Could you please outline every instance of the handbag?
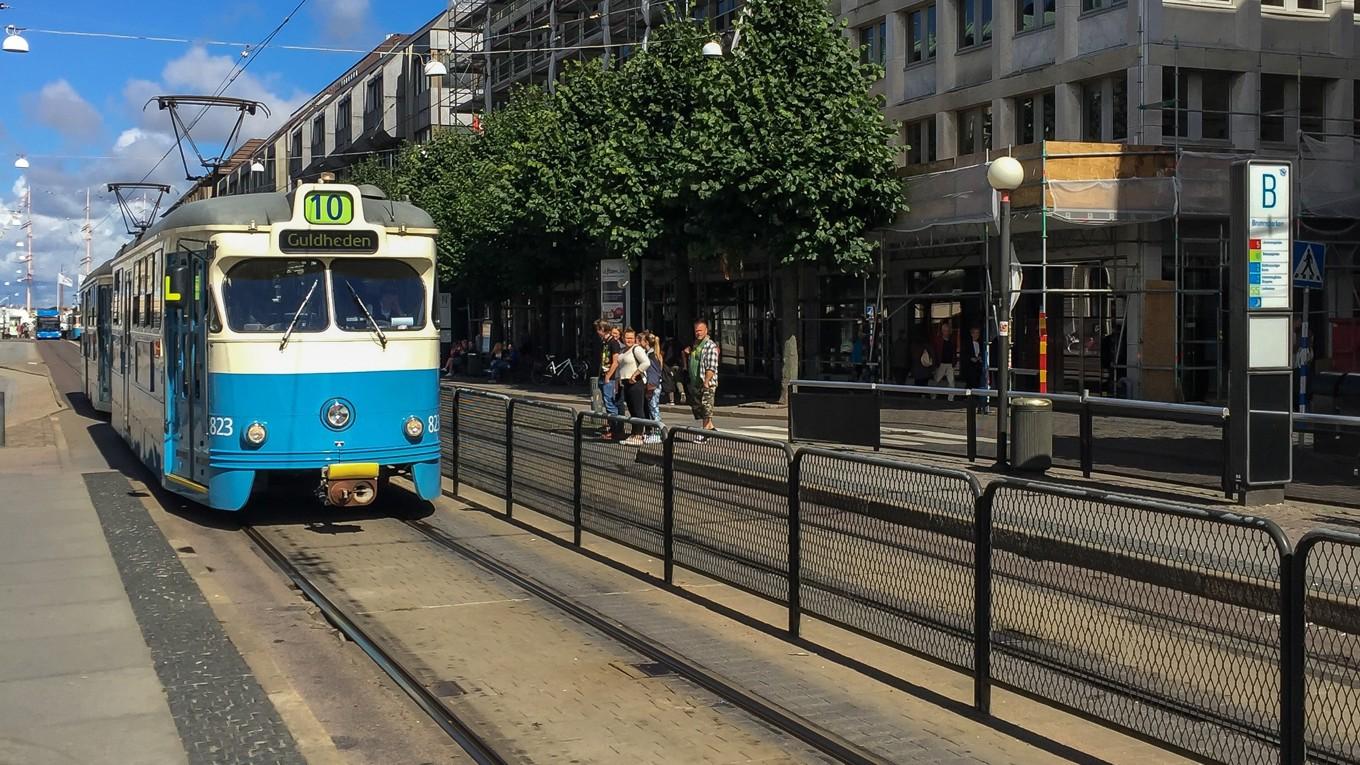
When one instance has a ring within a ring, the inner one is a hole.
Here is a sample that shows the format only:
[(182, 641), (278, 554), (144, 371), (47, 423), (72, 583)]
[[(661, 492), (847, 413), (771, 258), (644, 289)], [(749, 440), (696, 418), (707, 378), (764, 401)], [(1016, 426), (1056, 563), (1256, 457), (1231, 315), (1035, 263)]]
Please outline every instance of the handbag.
[(919, 359), (921, 366), (928, 369), (934, 366), (932, 357), (928, 349), (923, 349)]

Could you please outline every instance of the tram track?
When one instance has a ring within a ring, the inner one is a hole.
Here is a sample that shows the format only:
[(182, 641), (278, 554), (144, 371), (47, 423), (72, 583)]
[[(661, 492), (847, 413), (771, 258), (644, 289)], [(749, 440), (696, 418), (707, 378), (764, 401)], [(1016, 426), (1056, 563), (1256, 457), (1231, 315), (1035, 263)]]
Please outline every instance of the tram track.
[(244, 532), (277, 568), (281, 570), (308, 600), (315, 604), (329, 621), (357, 646), (386, 674), (478, 765), (506, 765), (510, 762), (433, 692), (424, 685), (389, 651), (328, 597), (288, 557), (261, 532), (253, 526), (243, 526)]

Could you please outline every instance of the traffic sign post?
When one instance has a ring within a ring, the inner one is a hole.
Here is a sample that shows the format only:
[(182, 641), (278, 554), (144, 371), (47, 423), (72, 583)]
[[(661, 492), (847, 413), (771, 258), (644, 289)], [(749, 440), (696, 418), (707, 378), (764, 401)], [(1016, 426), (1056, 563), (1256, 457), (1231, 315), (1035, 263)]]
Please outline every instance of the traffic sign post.
[[(1312, 357), (1310, 331), (1310, 306), (1311, 290), (1323, 288), (1326, 249), (1324, 244), (1315, 242), (1295, 241), (1293, 247), (1293, 277), (1294, 287), (1303, 289), (1302, 316), (1300, 324), (1299, 345), (1296, 357), (1296, 365), (1298, 373), (1298, 388), (1296, 410), (1301, 413), (1307, 411), (1309, 383)], [(1303, 435), (1299, 434), (1301, 444)]]
[(1233, 163), (1231, 177), (1232, 198), (1230, 268), (1230, 434), (1233, 475), (1241, 504), (1263, 504), (1284, 501), (1284, 486), (1292, 480), (1292, 423), (1291, 390), (1293, 381), (1292, 328), (1293, 251), (1292, 246), (1292, 165), (1287, 162), (1244, 160)]

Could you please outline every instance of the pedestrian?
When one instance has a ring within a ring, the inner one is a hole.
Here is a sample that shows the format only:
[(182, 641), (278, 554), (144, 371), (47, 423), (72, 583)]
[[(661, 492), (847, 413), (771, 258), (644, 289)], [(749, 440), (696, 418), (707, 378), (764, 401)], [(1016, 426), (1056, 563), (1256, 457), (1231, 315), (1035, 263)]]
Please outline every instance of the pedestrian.
[(924, 387), (929, 385), (934, 370), (934, 359), (928, 343), (918, 339), (912, 347), (912, 361), (911, 376), (914, 385)]
[[(647, 369), (647, 397), (648, 419), (660, 422), (660, 404), (663, 393), (664, 381), (668, 371), (665, 367), (660, 337), (650, 332), (644, 332), (644, 345), (648, 350), (648, 357), (650, 365)], [(644, 438), (645, 443), (660, 443), (662, 439), (659, 429), (655, 429)]]
[[(601, 390), (605, 414), (616, 419), (620, 415), (619, 398), (621, 392), (617, 376), (620, 357), (625, 347), (615, 334), (620, 330), (616, 327), (608, 327), (602, 359), (605, 365), (601, 380)], [(604, 440), (623, 440), (623, 423), (611, 419), (608, 424), (607, 431), (603, 436)]]
[(865, 367), (864, 350), (864, 342), (863, 337), (858, 325), (855, 325), (854, 334), (852, 341), (850, 355), (850, 361), (853, 372), (853, 381), (860, 382), (864, 380)]
[(590, 361), (591, 394), (592, 400), (592, 412), (599, 414), (605, 412), (604, 397), (602, 389), (604, 372), (608, 369), (610, 360), (608, 347), (609, 333), (609, 323), (603, 319), (597, 319), (593, 325), (597, 340), (593, 353), (589, 355)]
[[(969, 331), (969, 338), (965, 343), (963, 350), (964, 355), (961, 366), (965, 387), (976, 390), (984, 389), (986, 385), (985, 344), (981, 338), (981, 331), (979, 326), (970, 326)], [(987, 399), (982, 399), (982, 413), (988, 412)]]
[(705, 430), (715, 430), (713, 417), (718, 379), (719, 351), (717, 344), (709, 337), (709, 328), (707, 322), (701, 319), (694, 324), (695, 344), (687, 351), (689, 384), (688, 393), (693, 414)]
[[(936, 348), (935, 360), (939, 361), (932, 376), (932, 384), (937, 385), (944, 379), (949, 388), (955, 388), (955, 365), (957, 361), (957, 345), (952, 333), (952, 326), (947, 320), (940, 324), (935, 344)], [(954, 398), (952, 392), (948, 397), (949, 401), (953, 402)]]
[[(630, 328), (623, 332), (624, 349), (617, 364), (617, 377), (623, 388), (623, 397), (626, 402), (629, 416), (635, 420), (643, 420), (648, 418), (647, 403), (647, 371), (650, 366), (650, 359), (644, 347), (639, 345), (636, 331)], [(645, 435), (643, 426), (634, 421), (630, 435), (623, 443), (641, 446)]]

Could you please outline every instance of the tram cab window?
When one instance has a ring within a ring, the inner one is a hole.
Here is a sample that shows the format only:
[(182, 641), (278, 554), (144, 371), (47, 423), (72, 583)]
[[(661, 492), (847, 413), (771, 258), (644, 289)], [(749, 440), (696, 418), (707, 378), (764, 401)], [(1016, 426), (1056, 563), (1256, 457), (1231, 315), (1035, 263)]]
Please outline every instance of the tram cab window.
[(399, 261), (375, 259), (337, 258), (332, 263), (332, 289), (338, 327), (346, 331), (371, 331), (372, 326), (364, 308), (381, 329), (387, 331), (410, 331), (425, 327), (425, 290), (420, 277), (412, 267)]
[(221, 291), (228, 324), (232, 331), (243, 333), (279, 333), (287, 330), (297, 315), (293, 331), (299, 333), (323, 331), (327, 325), (324, 266), (319, 260), (266, 259), (262, 258), (244, 261), (232, 267), (223, 280)]

